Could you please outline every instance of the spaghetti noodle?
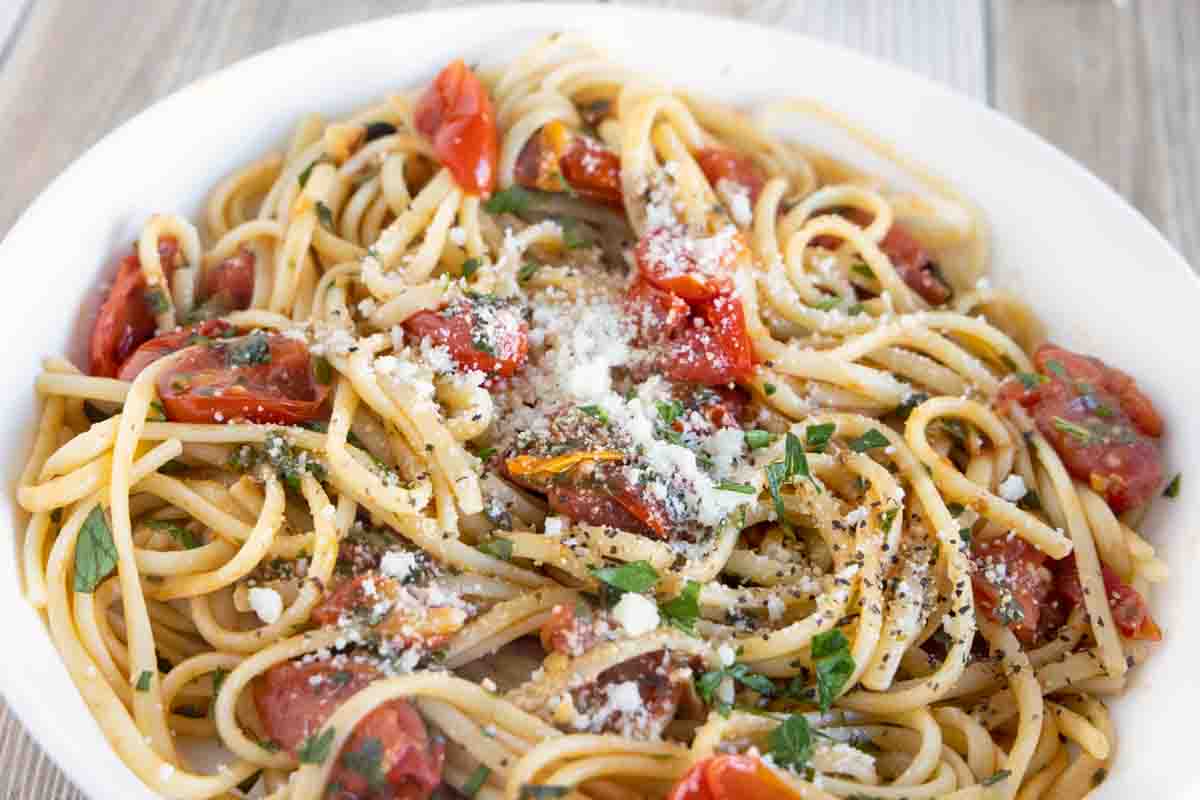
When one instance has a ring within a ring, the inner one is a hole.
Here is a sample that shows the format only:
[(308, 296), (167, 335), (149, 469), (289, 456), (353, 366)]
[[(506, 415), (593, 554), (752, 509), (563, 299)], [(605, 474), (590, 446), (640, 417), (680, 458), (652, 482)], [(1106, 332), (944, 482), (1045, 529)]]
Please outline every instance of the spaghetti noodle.
[[(495, 72), (451, 64), (428, 87), (396, 95), (337, 122), (305, 118), (286, 147), (225, 178), (211, 194), (201, 230), (177, 215), (153, 216), (124, 261), (94, 323), (87, 374), (55, 358), (36, 381), (45, 406), (17, 497), (27, 510), (23, 565), (30, 602), (43, 611), (71, 676), (119, 757), (155, 792), (173, 798), (225, 797), (253, 789), (270, 798), (622, 798), (1081, 797), (1105, 776), (1117, 745), (1105, 704), (1160, 635), (1142, 598), (1167, 570), (1135, 528), (1162, 483), (1161, 420), (1132, 379), (1103, 362), (1049, 345), (1023, 300), (987, 284), (987, 228), (977, 208), (942, 181), (826, 109), (785, 102), (753, 116), (633, 77), (583, 40), (554, 35)], [(906, 188), (770, 132), (787, 118), (832, 124), (904, 175)], [(203, 772), (185, 755), (184, 738), (220, 743), (225, 763)]]

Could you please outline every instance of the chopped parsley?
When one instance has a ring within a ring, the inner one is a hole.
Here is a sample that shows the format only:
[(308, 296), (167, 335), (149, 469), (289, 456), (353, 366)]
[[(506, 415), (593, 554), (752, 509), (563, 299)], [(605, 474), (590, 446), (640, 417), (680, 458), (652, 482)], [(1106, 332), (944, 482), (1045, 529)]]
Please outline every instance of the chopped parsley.
[(462, 794), (468, 798), (474, 798), (479, 791), (486, 782), (491, 773), (490, 768), (482, 764), (477, 767), (464, 784), (461, 790)]
[(118, 556), (106, 516), (100, 505), (96, 505), (89, 514), (81, 527), (75, 550), (73, 588), (75, 592), (92, 593), (96, 588), (116, 567)]
[(1164, 497), (1172, 499), (1177, 498), (1179, 494), (1181, 485), (1181, 473), (1177, 473), (1167, 485), (1163, 492)]
[(867, 279), (875, 279), (876, 275), (867, 263), (861, 260), (856, 260), (851, 267), (851, 272)]
[(836, 423), (827, 423), (818, 425), (811, 425), (806, 428), (805, 435), (805, 443), (808, 450), (819, 453), (823, 452), (836, 429)]
[(472, 257), (465, 260), (462, 266), (462, 278), (469, 278), (483, 265), (480, 259)]
[(533, 196), (524, 188), (514, 185), (493, 194), (483, 205), (484, 209), (489, 213), (497, 215), (506, 213), (521, 214), (528, 208)]
[(297, 752), (297, 758), (300, 763), (322, 764), (328, 756), (335, 734), (335, 728), (328, 728), (322, 732), (320, 731), (309, 736), (303, 741)]
[(649, 562), (643, 560), (629, 563), (614, 567), (607, 567), (592, 569), (591, 573), (597, 580), (621, 593), (627, 592), (640, 593), (646, 592), (653, 588), (659, 577), (657, 573)]
[(609, 415), (607, 411), (598, 405), (592, 404), (579, 406), (579, 411), (596, 419), (603, 424), (607, 425), (609, 422)]
[(773, 384), (769, 383), (763, 383), (763, 390), (766, 396), (771, 396), (775, 394), (778, 388)]
[(850, 449), (857, 453), (862, 453), (876, 448), (885, 447), (889, 444), (889, 440), (878, 430), (873, 428), (867, 431), (861, 436), (854, 439), (849, 442)]
[(695, 681), (696, 690), (701, 699), (707, 704), (714, 707), (720, 713), (726, 716), (731, 709), (730, 705), (720, 702), (716, 697), (716, 692), (723, 681), (728, 678), (766, 697), (774, 696), (776, 689), (774, 684), (767, 676), (751, 671), (746, 664), (736, 663), (731, 666), (703, 673)]
[(795, 477), (804, 477), (809, 479), (818, 491), (822, 490), (810, 472), (805, 452), (798, 439), (794, 434), (788, 432), (785, 436), (785, 461), (769, 464), (766, 468), (767, 483), (778, 519), (786, 526), (785, 509), (780, 491), (780, 487)]
[(756, 494), (757, 490), (752, 486), (748, 484), (722, 480), (715, 485), (718, 490), (734, 492), (750, 495)]
[(996, 772), (981, 781), (981, 786), (991, 786), (999, 783), (1005, 780), (1011, 776), (1011, 771), (1004, 769)]
[(667, 623), (691, 635), (695, 635), (695, 624), (700, 615), (699, 604), (699, 597), (701, 586), (698, 582), (688, 580), (680, 594), (671, 600), (659, 605), (660, 613)]
[(796, 770), (802, 769), (808, 763), (813, 751), (812, 735), (806, 719), (802, 714), (793, 714), (772, 731), (768, 738), (768, 751), (775, 763), (781, 767)]
[(320, 356), (313, 357), (313, 371), (315, 380), (322, 385), (327, 385), (331, 383), (332, 379), (332, 368), (328, 360)]
[(523, 264), (517, 274), (517, 279), (519, 283), (528, 283), (536, 273), (543, 265), (535, 261), (530, 261)]
[(141, 692), (145, 692), (149, 690), (153, 676), (153, 672), (146, 670), (141, 672), (136, 682), (135, 687), (136, 691)]
[(1032, 390), (1042, 383), (1048, 382), (1049, 379), (1042, 375), (1034, 373), (1018, 372), (1014, 375), (1023, 385), (1028, 390)]
[(154, 314), (162, 314), (169, 310), (171, 306), (169, 299), (165, 291), (159, 287), (155, 287), (146, 290), (144, 294), (144, 299), (147, 306)]
[(773, 436), (767, 431), (758, 429), (753, 429), (745, 432), (744, 437), (746, 445), (750, 450), (760, 449), (767, 446), (771, 443)]
[(682, 416), (684, 410), (682, 404), (677, 399), (669, 402), (661, 401), (656, 401), (656, 407), (660, 420), (666, 425), (671, 425)]
[(480, 551), (495, 558), (505, 561), (511, 560), (513, 553), (513, 545), (510, 540), (502, 538), (492, 538), (479, 544), (476, 548)]
[(201, 546), (202, 542), (194, 532), (172, 520), (153, 519), (145, 522), (147, 526), (167, 533), (185, 549), (193, 549)]
[(880, 516), (880, 526), (883, 531), (889, 531), (894, 520), (898, 513), (898, 508), (891, 508), (884, 512)]
[(318, 220), (322, 227), (331, 232), (334, 232), (334, 223), (332, 211), (324, 202), (317, 201), (315, 205), (315, 210)]
[(827, 712), (855, 670), (855, 662), (849, 650), (849, 642), (840, 630), (835, 629), (815, 636), (812, 643), (812, 656), (817, 678), (817, 693), (819, 705), (823, 713)]
[(1059, 416), (1055, 416), (1052, 420), (1055, 429), (1068, 435), (1074, 439), (1080, 444), (1085, 446), (1091, 443), (1093, 436), (1092, 432), (1086, 428), (1080, 425), (1065, 419)]
[(349, 769), (366, 779), (370, 788), (378, 790), (384, 787), (387, 782), (382, 766), (384, 748), (380, 739), (372, 736), (364, 738), (359, 748), (343, 754), (340, 761)]
[(299, 173), (297, 177), (300, 186), (302, 190), (305, 186), (310, 176), (313, 169), (322, 159), (318, 158), (309, 163), (306, 168)]
[(231, 342), (226, 352), (226, 356), (229, 366), (238, 367), (265, 364), (271, 362), (271, 355), (270, 346), (267, 335), (261, 331), (257, 331), (235, 342)]
[(815, 303), (813, 307), (822, 311), (830, 311), (837, 307), (841, 302), (841, 298), (836, 296), (828, 296), (830, 297), (825, 297)]
[(1057, 360), (1052, 359), (1047, 361), (1046, 366), (1047, 371), (1052, 373), (1059, 377), (1065, 378), (1069, 377), (1061, 362)]

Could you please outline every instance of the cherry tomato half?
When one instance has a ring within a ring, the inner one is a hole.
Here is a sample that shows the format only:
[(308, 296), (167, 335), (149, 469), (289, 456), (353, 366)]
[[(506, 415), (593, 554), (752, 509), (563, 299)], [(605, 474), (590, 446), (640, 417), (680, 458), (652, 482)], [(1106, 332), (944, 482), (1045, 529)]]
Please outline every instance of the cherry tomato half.
[[(121, 260), (116, 278), (96, 318), (90, 342), (90, 358), (89, 373), (96, 376), (115, 377), (122, 363), (142, 344), (154, 336), (156, 329), (154, 312), (146, 297), (147, 286), (136, 251)], [(168, 279), (176, 266), (179, 245), (174, 238), (164, 237), (158, 242), (158, 252)]]
[(800, 796), (756, 757), (745, 755), (717, 755), (699, 761), (682, 776), (668, 796), (668, 800), (743, 800), (748, 797), (757, 800), (799, 800)]
[(445, 346), (456, 363), (466, 370), (478, 370), (504, 377), (512, 377), (525, 362), (528, 351), (528, 326), (514, 309), (483, 299), (465, 299), (455, 302), (440, 311), (422, 311), (405, 321), (404, 327), (416, 340), (428, 336), (434, 346)]
[(439, 161), (449, 169), (457, 184), (468, 193), (487, 195), (495, 188), (499, 148), (493, 105), (485, 87), (462, 60), (456, 60), (443, 69), (419, 100), (413, 113), (416, 130), (429, 140)]
[(744, 311), (740, 300), (728, 295), (721, 295), (706, 303), (701, 303), (694, 307), (694, 313), (706, 323), (702, 326), (691, 325), (685, 328), (672, 349), (670, 362), (666, 366), (667, 377), (677, 380), (715, 386), (746, 378), (753, 372), (753, 347), (746, 326)]
[(173, 332), (156, 337), (142, 344), (122, 365), (117, 375), (120, 380), (131, 381), (144, 369), (152, 363), (165, 356), (190, 346), (207, 343), (210, 339), (230, 338), (236, 335), (236, 328), (222, 320), (211, 320), (183, 328)]
[(751, 158), (726, 148), (703, 148), (694, 153), (697, 162), (711, 185), (715, 188), (721, 180), (726, 180), (743, 186), (747, 191), (752, 204), (756, 201), (765, 183), (763, 172)]
[(176, 363), (159, 377), (158, 390), (167, 418), (177, 422), (209, 423), (240, 419), (267, 424), (298, 424), (319, 418), (331, 387), (318, 382), (307, 347), (303, 342), (281, 335), (258, 332), (244, 337), (217, 340), (188, 348)]

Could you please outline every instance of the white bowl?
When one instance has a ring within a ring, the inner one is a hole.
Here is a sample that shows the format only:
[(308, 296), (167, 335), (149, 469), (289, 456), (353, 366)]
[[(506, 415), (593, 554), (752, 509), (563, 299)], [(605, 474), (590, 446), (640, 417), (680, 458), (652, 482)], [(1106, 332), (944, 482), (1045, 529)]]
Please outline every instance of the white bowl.
[[(20, 219), (0, 247), (0, 260), (9, 274), (0, 337), (7, 344), (0, 374), (11, 392), (0, 399), (0, 436), (9, 488), (15, 484), (30, 446), (36, 411), (33, 384), (42, 356), (78, 350), (80, 310), (152, 211), (196, 212), (215, 181), (281, 142), (302, 113), (342, 111), (426, 79), (452, 57), (492, 59), (539, 34), (559, 28), (586, 32), (625, 63), (671, 82), (744, 104), (789, 97), (816, 98), (844, 112), (949, 179), (983, 206), (994, 230), (994, 281), (1023, 293), (1046, 321), (1056, 341), (1103, 357), (1133, 373), (1165, 414), (1170, 472), (1189, 466), (1179, 500), (1157, 500), (1146, 529), (1175, 574), (1151, 599), (1166, 641), (1133, 678), (1131, 690), (1114, 704), (1120, 740), (1116, 765), (1097, 797), (1191, 798), (1200, 794), (1200, 774), (1188, 768), (1200, 703), (1200, 614), (1200, 583), (1186, 578), (1200, 527), (1200, 488), (1189, 479), (1199, 474), (1183, 453), (1200, 453), (1200, 416), (1192, 406), (1200, 380), (1184, 351), (1200, 340), (1200, 286), (1185, 262), (1138, 213), (1068, 157), (1000, 115), (909, 72), (791, 33), (677, 12), (622, 8), (525, 5), (466, 9), (394, 17), (306, 38), (234, 65), (175, 93), (104, 138), (54, 181)], [(42, 621), (22, 597), (17, 555), (23, 520), (8, 489), (0, 502), (13, 533), (8, 547), (0, 548), (0, 614), (6, 621), (0, 690), (38, 741), (89, 797), (122, 800), (154, 797), (113, 754), (63, 668)]]

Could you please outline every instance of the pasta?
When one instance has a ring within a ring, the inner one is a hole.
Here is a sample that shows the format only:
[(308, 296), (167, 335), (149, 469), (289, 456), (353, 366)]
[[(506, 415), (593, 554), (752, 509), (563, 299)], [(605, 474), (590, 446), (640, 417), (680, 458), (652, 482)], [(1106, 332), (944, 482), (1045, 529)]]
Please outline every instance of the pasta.
[[(199, 227), (177, 214), (154, 215), (122, 262), (94, 325), (87, 372), (54, 358), (37, 379), (42, 415), (16, 496), (29, 515), (22, 547), (27, 598), (44, 614), (67, 668), (115, 752), (153, 791), (170, 798), (263, 797), (699, 800), (734, 798), (1081, 798), (1105, 777), (1118, 747), (1106, 704), (1161, 636), (1144, 598), (1168, 570), (1136, 528), (1148, 503), (1163, 490), (1162, 421), (1132, 378), (1100, 360), (1052, 346), (1024, 300), (987, 282), (988, 231), (980, 210), (941, 179), (831, 111), (807, 102), (780, 102), (751, 115), (628, 73), (582, 38), (556, 34), (494, 71), (450, 63), (429, 86), (400, 92), (343, 119), (304, 118), (288, 143), (216, 184)], [(897, 173), (879, 176), (778, 133), (785, 122), (833, 126)], [(221, 745), (222, 763), (205, 771), (189, 749), (194, 739)]]

